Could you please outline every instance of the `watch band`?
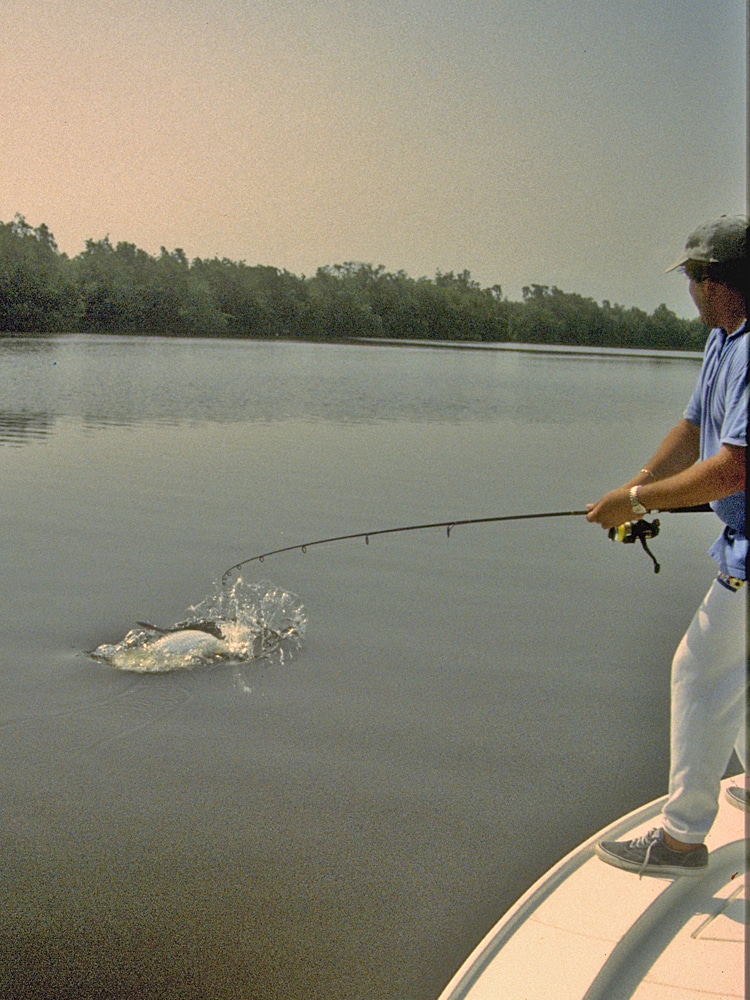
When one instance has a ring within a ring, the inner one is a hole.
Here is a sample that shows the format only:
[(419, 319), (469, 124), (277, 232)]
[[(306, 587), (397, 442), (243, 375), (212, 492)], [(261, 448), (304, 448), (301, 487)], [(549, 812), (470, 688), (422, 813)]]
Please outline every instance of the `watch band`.
[(650, 512), (648, 510), (640, 501), (638, 493), (639, 486), (634, 486), (629, 491), (629, 497), (631, 508), (634, 514), (641, 516)]

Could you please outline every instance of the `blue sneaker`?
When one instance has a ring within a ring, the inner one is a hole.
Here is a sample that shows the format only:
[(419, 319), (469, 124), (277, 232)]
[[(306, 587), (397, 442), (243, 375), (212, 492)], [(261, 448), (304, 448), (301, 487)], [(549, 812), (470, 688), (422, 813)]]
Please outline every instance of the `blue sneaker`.
[(662, 828), (654, 828), (644, 835), (629, 841), (617, 841), (601, 842), (596, 845), (595, 850), (598, 857), (609, 864), (627, 871), (637, 872), (639, 876), (648, 875), (667, 877), (674, 876), (698, 876), (704, 874), (708, 865), (708, 850), (702, 843), (688, 852), (676, 851), (667, 846)]

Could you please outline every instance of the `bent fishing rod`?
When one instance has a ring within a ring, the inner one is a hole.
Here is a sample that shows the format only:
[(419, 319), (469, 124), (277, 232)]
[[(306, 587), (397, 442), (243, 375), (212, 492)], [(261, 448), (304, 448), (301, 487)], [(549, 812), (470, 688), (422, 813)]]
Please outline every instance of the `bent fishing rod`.
[[(574, 510), (497, 516), (418, 524), (334, 536), (286, 546), (244, 559), (226, 570), (221, 579), (224, 587), (229, 577), (244, 566), (252, 562), (263, 562), (268, 557), (294, 551), (306, 553), (309, 548), (341, 541), (364, 539), (369, 546), (370, 538), (382, 535), (430, 529), (443, 528), (449, 538), (453, 528), (470, 525), (566, 517), (578, 517), (587, 515), (589, 510)], [(654, 572), (658, 574), (660, 567), (647, 545), (647, 540), (659, 534), (660, 522), (656, 519), (651, 522), (643, 520), (633, 521), (609, 530), (609, 539), (629, 544), (638, 541), (654, 563)], [(709, 504), (667, 509), (653, 513), (691, 513), (711, 511)]]

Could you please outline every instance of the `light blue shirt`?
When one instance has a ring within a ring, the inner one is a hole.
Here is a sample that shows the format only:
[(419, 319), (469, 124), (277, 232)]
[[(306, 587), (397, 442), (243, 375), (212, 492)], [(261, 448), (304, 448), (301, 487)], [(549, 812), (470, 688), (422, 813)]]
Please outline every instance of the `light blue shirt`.
[[(712, 329), (706, 344), (701, 372), (692, 396), (684, 415), (687, 420), (700, 428), (700, 460), (716, 455), (723, 443), (747, 447), (748, 397), (748, 322), (728, 337), (722, 328)], [(746, 534), (746, 513), (745, 492), (743, 490), (711, 503), (712, 508), (726, 525), (724, 532), (711, 548), (709, 553), (718, 561), (721, 572), (746, 580), (746, 564), (748, 545)]]

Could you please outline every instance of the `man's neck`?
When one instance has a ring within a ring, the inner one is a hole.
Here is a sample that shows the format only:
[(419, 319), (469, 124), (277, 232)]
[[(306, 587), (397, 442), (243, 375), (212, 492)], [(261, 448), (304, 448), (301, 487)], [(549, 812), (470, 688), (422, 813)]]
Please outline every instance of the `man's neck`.
[(717, 293), (714, 297), (713, 301), (715, 325), (721, 327), (729, 335), (737, 331), (746, 322), (747, 310), (745, 299), (740, 294), (724, 285), (715, 286)]
[(719, 324), (722, 329), (726, 331), (727, 335), (730, 336), (740, 330), (746, 324), (746, 315), (744, 311), (743, 312), (736, 314), (730, 318), (727, 318)]

